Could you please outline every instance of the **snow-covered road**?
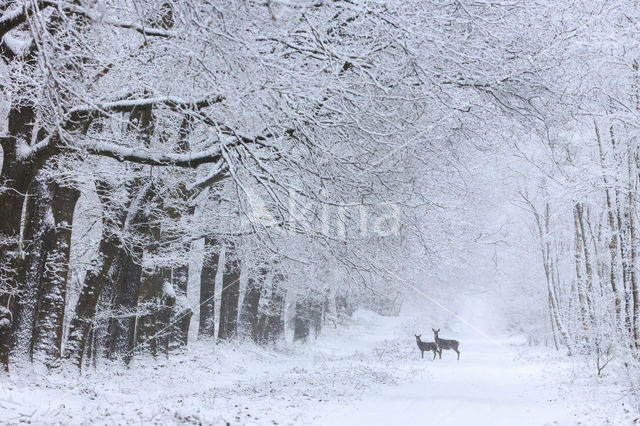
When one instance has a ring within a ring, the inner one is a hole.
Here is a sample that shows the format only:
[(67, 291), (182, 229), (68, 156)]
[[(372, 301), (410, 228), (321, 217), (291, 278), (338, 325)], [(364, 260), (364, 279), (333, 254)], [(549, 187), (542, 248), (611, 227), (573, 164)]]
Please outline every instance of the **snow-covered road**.
[(377, 425), (400, 424), (475, 425), (510, 425), (577, 424), (574, 407), (570, 401), (558, 398), (558, 389), (566, 372), (557, 365), (551, 365), (543, 359), (522, 359), (513, 347), (504, 341), (494, 341), (487, 339), (465, 339), (460, 344), (461, 360), (456, 362), (455, 353), (444, 351), (442, 360), (432, 361), (426, 358), (414, 381), (381, 392), (364, 395), (362, 401), (354, 405), (335, 409), (327, 416), (319, 420), (320, 425)]
[(117, 362), (101, 364), (99, 369), (87, 368), (81, 376), (74, 368), (45, 372), (34, 370), (27, 364), (14, 368), (10, 381), (0, 380), (0, 424), (31, 423), (53, 425), (127, 424), (272, 425), (435, 425), (625, 425), (633, 422), (622, 406), (624, 396), (612, 380), (593, 378), (592, 372), (549, 348), (527, 347), (521, 339), (501, 337), (493, 339), (462, 332), (462, 327), (455, 333), (443, 325), (442, 337), (460, 339), (461, 360), (457, 361), (454, 352), (444, 351), (442, 360), (431, 360), (430, 353), (421, 358), (412, 333), (429, 330), (423, 316), (382, 317), (367, 311), (358, 311), (347, 327), (327, 328), (319, 340), (303, 345), (287, 345), (277, 350), (239, 343), (215, 346), (210, 342), (197, 342), (184, 352), (173, 354), (167, 359), (138, 358), (128, 368)]

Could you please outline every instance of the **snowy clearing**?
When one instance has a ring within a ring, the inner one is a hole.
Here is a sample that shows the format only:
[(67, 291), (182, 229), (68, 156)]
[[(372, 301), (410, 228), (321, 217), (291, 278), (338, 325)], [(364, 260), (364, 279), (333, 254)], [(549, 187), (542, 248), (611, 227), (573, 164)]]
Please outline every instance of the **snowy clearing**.
[(349, 328), (330, 330), (313, 345), (288, 347), (273, 351), (255, 346), (242, 350), (235, 344), (212, 346), (206, 342), (199, 342), (190, 351), (159, 362), (148, 359), (135, 359), (129, 369), (118, 364), (78, 376), (74, 370), (47, 375), (23, 365), (15, 369), (10, 383), (2, 383), (0, 395), (0, 419), (9, 424), (27, 422), (37, 424), (230, 424), (249, 425), (288, 424), (349, 425), (406, 424), (427, 419), (429, 423), (445, 425), (476, 424), (486, 425), (601, 424), (623, 424), (633, 420), (624, 417), (621, 396), (587, 391), (580, 374), (566, 358), (555, 352), (525, 347), (521, 339), (490, 340), (478, 338), (461, 339), (461, 361), (456, 361), (454, 352), (444, 352), (442, 360), (431, 360), (431, 352), (421, 359), (411, 332), (416, 319), (408, 317), (388, 318), (363, 310), (357, 312)]

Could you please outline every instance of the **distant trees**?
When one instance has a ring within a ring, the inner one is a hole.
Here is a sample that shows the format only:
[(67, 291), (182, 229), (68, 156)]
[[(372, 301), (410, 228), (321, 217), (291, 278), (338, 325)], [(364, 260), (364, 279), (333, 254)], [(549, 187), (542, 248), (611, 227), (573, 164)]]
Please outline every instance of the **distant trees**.
[[(550, 67), (539, 76), (546, 76), (547, 92), (536, 107), (544, 127), (529, 140), (538, 140), (539, 145), (526, 141), (518, 143), (519, 156), (527, 163), (527, 182), (522, 183), (521, 204), (528, 212), (539, 246), (540, 259), (546, 280), (549, 323), (557, 345), (566, 347), (570, 354), (587, 356), (599, 375), (607, 365), (636, 366), (640, 356), (640, 302), (637, 279), (638, 227), (637, 193), (639, 174), (638, 126), (635, 118), (640, 110), (637, 57), (626, 49), (637, 40), (627, 32), (638, 19), (637, 9), (632, 3), (622, 2), (608, 9), (577, 7), (572, 12), (572, 22), (548, 22), (559, 32), (570, 27), (574, 35), (563, 42), (549, 45)], [(586, 18), (591, 24), (584, 26), (571, 24)]]

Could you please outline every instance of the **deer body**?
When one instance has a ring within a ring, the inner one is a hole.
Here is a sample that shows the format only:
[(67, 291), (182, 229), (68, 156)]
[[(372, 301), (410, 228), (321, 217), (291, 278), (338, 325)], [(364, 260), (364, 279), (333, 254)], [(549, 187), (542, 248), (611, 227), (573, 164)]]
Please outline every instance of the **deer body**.
[(429, 350), (433, 352), (433, 359), (435, 359), (438, 352), (438, 348), (436, 343), (432, 342), (422, 342), (420, 338), (422, 336), (420, 335), (415, 335), (417, 344), (419, 349), (421, 352), (422, 358), (424, 358), (424, 352)]
[(438, 335), (440, 329), (436, 330), (432, 329), (434, 333), (434, 339), (436, 344), (438, 348), (440, 360), (442, 354), (442, 350), (454, 350), (457, 354), (457, 358), (459, 361), (460, 353), (458, 349), (460, 343), (456, 340), (440, 339)]

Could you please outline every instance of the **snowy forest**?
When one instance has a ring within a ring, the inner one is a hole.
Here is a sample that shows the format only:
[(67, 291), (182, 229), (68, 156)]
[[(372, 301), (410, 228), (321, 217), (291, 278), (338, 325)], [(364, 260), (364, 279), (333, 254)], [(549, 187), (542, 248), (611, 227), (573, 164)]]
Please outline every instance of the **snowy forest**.
[(630, 424), (640, 422), (640, 81), (640, 4), (630, 0), (433, 0), (0, 0), (0, 424), (427, 424), (455, 425)]

